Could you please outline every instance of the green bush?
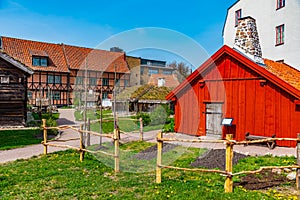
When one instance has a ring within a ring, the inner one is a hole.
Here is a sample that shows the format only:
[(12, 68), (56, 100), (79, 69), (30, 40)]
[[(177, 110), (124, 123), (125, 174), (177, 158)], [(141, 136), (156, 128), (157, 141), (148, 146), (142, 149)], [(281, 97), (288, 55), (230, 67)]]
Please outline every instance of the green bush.
[(159, 105), (150, 115), (150, 119), (151, 119), (150, 125), (162, 125), (166, 123), (167, 117), (168, 117), (167, 112), (164, 107), (164, 106)]
[[(133, 118), (138, 119), (142, 118), (143, 122), (144, 127), (145, 126), (149, 125), (151, 120), (150, 119), (150, 115), (148, 113), (141, 112), (137, 113), (137, 115)], [(136, 123), (139, 124), (139, 122)]]
[(163, 132), (174, 132), (174, 127), (175, 123), (174, 122), (174, 118), (168, 118), (166, 122), (166, 123), (163, 128)]
[[(57, 121), (53, 118), (49, 117), (51, 118), (46, 119), (46, 126), (49, 127), (56, 127), (57, 125)], [(49, 131), (48, 129), (48, 134), (51, 135), (57, 135), (58, 131), (57, 129), (50, 129)]]

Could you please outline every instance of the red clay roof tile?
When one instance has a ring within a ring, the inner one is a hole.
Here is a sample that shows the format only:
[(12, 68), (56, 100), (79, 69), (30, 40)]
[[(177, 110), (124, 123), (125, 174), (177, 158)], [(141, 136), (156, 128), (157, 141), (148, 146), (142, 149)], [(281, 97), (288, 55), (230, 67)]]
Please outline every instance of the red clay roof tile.
[(276, 62), (268, 59), (264, 59), (264, 61), (266, 65), (266, 69), (284, 81), (288, 83), (293, 86), (299, 90), (300, 90), (300, 71), (284, 63)]
[[(85, 65), (85, 59), (87, 62), (87, 67), (89, 70), (98, 71), (114, 72), (116, 67), (116, 72), (121, 73), (130, 73), (125, 59), (125, 53), (113, 52), (96, 49), (81, 47), (74, 46), (62, 44), (57, 44), (33, 41), (13, 38), (7, 37), (1, 37), (2, 41), (2, 50), (9, 55), (15, 59), (36, 71), (70, 72), (69, 69), (76, 69), (74, 70), (84, 69)], [(32, 66), (32, 56), (37, 56), (48, 57), (49, 66), (46, 67), (42, 66)]]

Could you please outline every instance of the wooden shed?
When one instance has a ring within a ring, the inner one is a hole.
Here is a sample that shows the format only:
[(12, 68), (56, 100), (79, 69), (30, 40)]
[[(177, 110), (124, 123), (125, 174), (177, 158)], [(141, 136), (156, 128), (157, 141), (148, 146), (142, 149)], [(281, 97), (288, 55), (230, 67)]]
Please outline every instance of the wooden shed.
[(6, 54), (0, 52), (0, 126), (20, 126), (25, 125), (26, 121), (27, 113), (27, 77), (33, 73), (33, 71), (24, 65), (17, 61), (12, 58)]
[[(250, 132), (251, 135), (264, 136), (270, 137), (274, 134), (279, 138), (296, 138), (300, 130), (300, 72), (286, 64), (264, 59), (265, 65), (260, 65), (254, 62), (244, 55), (233, 49), (227, 46), (223, 46), (209, 59), (190, 75), (187, 79), (171, 92), (167, 95), (166, 99), (174, 101), (175, 111), (175, 131), (182, 133), (199, 136), (213, 135), (220, 138), (225, 138), (226, 132), (229, 131), (234, 134), (234, 139), (239, 140), (245, 140), (245, 132)], [(220, 125), (222, 118), (234, 118), (233, 123), (229, 130)], [(285, 141), (276, 143), (281, 146), (296, 146), (295, 142)]]

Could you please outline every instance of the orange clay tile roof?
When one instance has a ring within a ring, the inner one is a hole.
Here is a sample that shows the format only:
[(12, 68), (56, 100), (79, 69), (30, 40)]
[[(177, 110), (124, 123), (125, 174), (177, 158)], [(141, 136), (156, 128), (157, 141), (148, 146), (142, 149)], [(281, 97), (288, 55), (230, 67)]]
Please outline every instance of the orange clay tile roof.
[[(27, 66), (36, 71), (46, 71), (65, 72), (69, 72), (61, 45), (42, 42), (38, 42), (34, 41), (20, 39), (5, 37), (1, 37), (2, 41), (2, 47), (3, 51), (15, 59)], [(44, 56), (48, 55), (49, 59), (49, 66), (45, 67), (41, 66), (32, 66), (32, 53), (37, 54), (35, 53), (41, 54), (42, 52)]]
[(165, 86), (167, 87), (174, 88), (178, 86), (180, 84), (178, 80), (176, 75), (174, 74), (170, 75), (160, 74), (152, 74), (149, 79), (148, 84), (152, 84), (157, 86), (158, 84), (158, 79), (160, 78), (164, 78), (165, 80)]
[[(27, 66), (36, 71), (70, 72), (69, 69), (79, 70), (80, 69), (84, 69), (85, 65), (85, 58), (87, 58), (87, 70), (100, 71), (113, 72), (116, 65), (116, 72), (121, 73), (130, 73), (125, 59), (125, 53), (113, 52), (89, 48), (73, 46), (69, 45), (61, 44), (57, 44), (41, 42), (5, 37), (1, 36), (2, 44), (2, 50), (9, 55), (20, 62)], [(44, 56), (49, 58), (49, 66), (46, 67), (42, 66), (32, 66), (32, 56)]]
[(288, 83), (293, 86), (299, 90), (300, 90), (300, 71), (284, 63), (276, 62), (268, 59), (264, 59), (265, 65), (266, 65), (266, 69), (284, 81)]
[(114, 72), (115, 68), (117, 72), (122, 73), (129, 73), (129, 71), (125, 58), (125, 53), (105, 51), (103, 50), (87, 48), (67, 45), (62, 45), (65, 50), (70, 67), (70, 69), (76, 69), (81, 70), (85, 69), (85, 63), (86, 65), (88, 70), (99, 71)]

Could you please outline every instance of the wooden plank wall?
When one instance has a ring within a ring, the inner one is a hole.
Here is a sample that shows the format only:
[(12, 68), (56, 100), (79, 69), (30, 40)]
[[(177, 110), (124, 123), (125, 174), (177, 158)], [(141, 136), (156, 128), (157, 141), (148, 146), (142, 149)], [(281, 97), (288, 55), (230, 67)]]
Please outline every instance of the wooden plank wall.
[[(216, 102), (223, 103), (223, 117), (234, 117), (235, 133), (235, 140), (245, 140), (245, 132), (250, 132), (250, 134), (262, 136), (271, 136), (276, 133), (276, 137), (288, 137), (296, 138), (298, 133), (300, 133), (300, 108), (296, 109), (295, 101), (296, 99), (284, 90), (252, 71), (248, 68), (234, 59), (228, 56), (223, 58), (205, 74), (203, 74), (204, 86), (200, 88), (198, 80), (194, 85), (178, 98), (176, 105), (176, 131), (188, 134), (199, 135), (205, 134), (205, 104), (209, 102)], [(282, 146), (296, 146), (295, 142), (277, 142)], [(198, 96), (198, 100), (194, 99), (193, 95)], [(200, 115), (200, 122), (198, 118)]]

